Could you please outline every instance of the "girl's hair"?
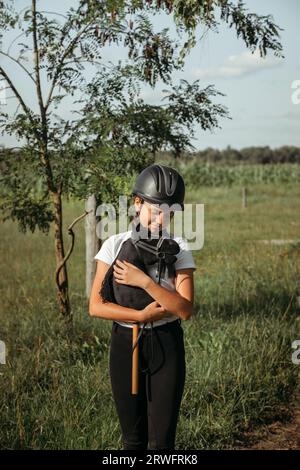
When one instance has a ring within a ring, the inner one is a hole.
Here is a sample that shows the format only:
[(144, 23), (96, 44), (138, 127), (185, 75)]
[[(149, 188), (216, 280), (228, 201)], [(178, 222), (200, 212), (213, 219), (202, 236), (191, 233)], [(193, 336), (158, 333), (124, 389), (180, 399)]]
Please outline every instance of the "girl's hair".
[[(134, 216), (132, 217), (131, 222), (134, 223), (138, 221), (139, 217), (139, 211), (136, 211)], [(133, 203), (134, 203), (136, 198), (140, 199), (139, 200), (139, 202), (143, 203), (144, 202), (142, 198), (140, 196), (134, 195), (133, 198)]]

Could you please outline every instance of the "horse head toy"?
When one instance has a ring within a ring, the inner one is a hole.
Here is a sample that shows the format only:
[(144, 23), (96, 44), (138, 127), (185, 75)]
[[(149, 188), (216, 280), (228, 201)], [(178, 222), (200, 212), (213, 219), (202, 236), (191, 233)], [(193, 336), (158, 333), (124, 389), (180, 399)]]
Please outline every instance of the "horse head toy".
[(142, 288), (118, 283), (113, 276), (114, 268), (117, 259), (126, 260), (140, 269), (147, 274), (150, 267), (156, 264), (156, 276), (159, 284), (167, 269), (169, 277), (175, 276), (175, 269), (174, 264), (177, 258), (176, 255), (180, 250), (178, 243), (173, 239), (161, 237), (154, 239), (143, 239), (140, 228), (140, 222), (132, 231), (132, 236), (122, 244), (121, 249), (104, 277), (100, 292), (99, 292), (104, 302), (113, 302), (123, 306), (141, 310), (155, 300)]

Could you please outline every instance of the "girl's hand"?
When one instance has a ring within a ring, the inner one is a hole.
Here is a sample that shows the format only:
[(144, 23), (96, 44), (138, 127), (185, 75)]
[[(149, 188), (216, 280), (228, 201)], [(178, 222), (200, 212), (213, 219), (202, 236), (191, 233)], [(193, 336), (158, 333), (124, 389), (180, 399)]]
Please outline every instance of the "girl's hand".
[(117, 259), (115, 264), (113, 268), (114, 270), (114, 277), (117, 283), (123, 284), (140, 287), (144, 289), (147, 285), (150, 279), (150, 277), (141, 270), (134, 265), (125, 260), (121, 261), (122, 260)]
[(154, 321), (162, 319), (168, 316), (169, 312), (165, 310), (165, 308), (160, 305), (157, 301), (154, 301), (149, 304), (141, 311), (140, 312), (140, 317), (139, 321), (144, 322)]

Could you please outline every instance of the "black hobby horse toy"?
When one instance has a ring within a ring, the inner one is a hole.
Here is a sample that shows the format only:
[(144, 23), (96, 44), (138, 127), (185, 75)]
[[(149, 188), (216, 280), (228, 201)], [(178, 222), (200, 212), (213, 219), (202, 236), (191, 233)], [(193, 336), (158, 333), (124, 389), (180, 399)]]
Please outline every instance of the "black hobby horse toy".
[[(164, 275), (167, 268), (170, 277), (176, 274), (174, 264), (177, 258), (176, 255), (181, 250), (178, 244), (175, 240), (168, 238), (161, 237), (153, 239), (142, 238), (144, 232), (141, 229), (140, 221), (133, 228), (131, 237), (123, 243), (119, 252), (106, 274), (103, 280), (100, 292), (101, 297), (104, 302), (112, 302), (123, 306), (141, 310), (155, 300), (142, 288), (119, 283), (115, 281), (114, 274), (114, 266), (117, 259), (126, 260), (148, 274), (147, 267), (156, 265), (157, 284)], [(145, 326), (145, 323), (138, 335), (138, 324), (133, 324), (133, 347), (132, 394), (137, 394), (138, 351), (137, 344)]]

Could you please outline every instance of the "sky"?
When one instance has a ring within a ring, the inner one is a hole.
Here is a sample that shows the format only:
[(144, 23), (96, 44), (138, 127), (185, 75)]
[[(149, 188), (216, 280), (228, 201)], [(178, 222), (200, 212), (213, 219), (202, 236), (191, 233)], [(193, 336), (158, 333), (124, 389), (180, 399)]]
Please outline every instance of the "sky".
[[(276, 24), (282, 28), (281, 37), (284, 59), (279, 59), (270, 51), (264, 59), (257, 54), (252, 55), (242, 40), (237, 38), (235, 30), (222, 23), (218, 33), (211, 31), (204, 34), (200, 27), (197, 30), (197, 44), (186, 59), (184, 69), (172, 75), (173, 84), (179, 84), (180, 78), (192, 82), (198, 78), (203, 88), (212, 84), (226, 96), (215, 97), (215, 102), (226, 106), (232, 119), (222, 119), (219, 123), (221, 127), (210, 131), (203, 131), (199, 125), (195, 125), (195, 140), (191, 141), (195, 148), (200, 150), (210, 147), (223, 149), (229, 146), (238, 149), (251, 146), (268, 146), (275, 148), (284, 145), (300, 146), (300, 105), (293, 102), (291, 98), (293, 92), (292, 83), (300, 79), (300, 49), (299, 36), (300, 0), (244, 0), (248, 10), (263, 15), (271, 14)], [(30, 81), (9, 60), (0, 56), (0, 62), (13, 77), (20, 91), (26, 98), (26, 102), (34, 108), (34, 98)], [(154, 90), (148, 85), (141, 85), (141, 96), (148, 104), (162, 104), (163, 90), (169, 87), (159, 81)], [(44, 4), (43, 8), (63, 13), (70, 5), (76, 6), (75, 0), (40, 0), (39, 5)], [(154, 28), (158, 31), (166, 27), (170, 28), (170, 35), (175, 34), (175, 29), (171, 18), (164, 14), (160, 14), (153, 17)], [(116, 63), (120, 59), (127, 58), (120, 46), (104, 51), (102, 62), (110, 60)], [(13, 136), (0, 137), (0, 144), (10, 147), (20, 145)], [(7, 112), (13, 112), (15, 108), (15, 99), (10, 99), (3, 103), (0, 98), (1, 107)], [(71, 102), (67, 100), (63, 112), (64, 118), (71, 115)], [(23, 8), (31, 3), (23, 0), (15, 0), (16, 7)], [(11, 39), (17, 35), (17, 31), (13, 31), (3, 44), (3, 51)], [(44, 82), (46, 89), (48, 84)]]

